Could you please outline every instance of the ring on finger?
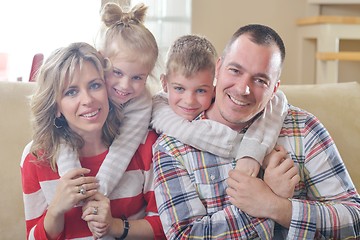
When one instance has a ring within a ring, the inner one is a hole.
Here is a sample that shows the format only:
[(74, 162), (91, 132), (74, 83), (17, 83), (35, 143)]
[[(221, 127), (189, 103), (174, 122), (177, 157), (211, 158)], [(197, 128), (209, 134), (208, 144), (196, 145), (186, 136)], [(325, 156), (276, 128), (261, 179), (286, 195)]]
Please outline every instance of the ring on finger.
[(82, 193), (80, 194), (84, 195), (86, 194), (86, 189), (82, 186), (78, 186), (79, 190), (78, 189), (78, 193)]
[(93, 210), (92, 214), (95, 215), (99, 214), (98, 213), (98, 207), (94, 207)]

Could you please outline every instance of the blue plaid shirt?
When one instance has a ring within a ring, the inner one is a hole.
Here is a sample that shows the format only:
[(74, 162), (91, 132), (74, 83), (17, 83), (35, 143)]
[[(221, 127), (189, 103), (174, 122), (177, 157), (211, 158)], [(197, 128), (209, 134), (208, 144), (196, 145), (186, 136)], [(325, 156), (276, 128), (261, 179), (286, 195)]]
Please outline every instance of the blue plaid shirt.
[(278, 140), (278, 144), (283, 145), (288, 151), (298, 168), (301, 179), (297, 185), (292, 200), (292, 217), (289, 230), (280, 226), (270, 219), (252, 217), (231, 204), (225, 191), (227, 187), (226, 180), (229, 170), (234, 168), (236, 160), (223, 158), (193, 148), (165, 135), (161, 135), (154, 146), (155, 193), (159, 212), (167, 239), (315, 239), (360, 239), (360, 198), (353, 184), (335, 145), (329, 134), (321, 123), (312, 115), (291, 105)]

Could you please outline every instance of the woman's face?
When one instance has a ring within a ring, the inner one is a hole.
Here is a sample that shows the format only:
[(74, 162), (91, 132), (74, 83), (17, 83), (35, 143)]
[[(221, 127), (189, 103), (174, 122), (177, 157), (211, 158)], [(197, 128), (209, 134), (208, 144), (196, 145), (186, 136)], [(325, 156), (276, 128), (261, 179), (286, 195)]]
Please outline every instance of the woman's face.
[(73, 81), (68, 84), (63, 91), (61, 97), (57, 103), (58, 107), (57, 117), (63, 114), (70, 128), (84, 138), (88, 135), (92, 137), (95, 135), (101, 137), (102, 133), (102, 129), (109, 112), (109, 103), (105, 83), (101, 76), (93, 64), (89, 62), (85, 62), (82, 69), (77, 68), (75, 72)]

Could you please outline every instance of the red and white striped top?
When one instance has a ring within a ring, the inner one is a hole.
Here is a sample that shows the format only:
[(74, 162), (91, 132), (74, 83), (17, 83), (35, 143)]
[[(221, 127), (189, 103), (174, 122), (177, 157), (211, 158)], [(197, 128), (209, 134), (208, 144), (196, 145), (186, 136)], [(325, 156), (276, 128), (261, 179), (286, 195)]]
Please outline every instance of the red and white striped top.
[[(125, 216), (129, 219), (146, 219), (152, 226), (156, 239), (164, 238), (162, 227), (157, 211), (153, 188), (152, 147), (158, 136), (153, 132), (149, 132), (145, 143), (140, 145), (133, 157), (118, 185), (110, 195), (112, 216), (119, 218)], [(27, 236), (28, 239), (46, 239), (46, 234), (44, 228), (44, 219), (47, 208), (53, 197), (60, 177), (58, 173), (51, 170), (50, 166), (46, 164), (36, 164), (36, 158), (29, 151), (31, 144), (30, 142), (24, 149), (21, 165), (23, 191)], [(65, 223), (64, 230), (59, 239), (94, 239), (85, 221), (81, 219), (82, 211), (81, 206), (76, 206), (65, 214)], [(95, 176), (109, 151), (107, 151), (99, 155), (91, 157), (81, 158), (81, 162), (82, 166), (91, 170), (90, 175)], [(119, 155), (119, 164), (122, 164), (121, 159)]]

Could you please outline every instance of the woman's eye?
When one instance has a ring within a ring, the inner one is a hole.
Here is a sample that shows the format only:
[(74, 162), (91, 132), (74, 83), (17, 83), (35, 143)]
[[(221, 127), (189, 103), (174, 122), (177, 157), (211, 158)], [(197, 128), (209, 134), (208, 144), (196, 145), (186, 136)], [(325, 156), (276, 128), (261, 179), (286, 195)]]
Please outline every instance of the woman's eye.
[(75, 96), (77, 93), (78, 92), (74, 89), (70, 89), (65, 92), (65, 96)]
[(90, 89), (97, 89), (101, 88), (102, 84), (100, 83), (93, 83), (90, 85)]
[(204, 89), (199, 89), (197, 90), (196, 91), (196, 92), (201, 93), (206, 93), (206, 90)]

